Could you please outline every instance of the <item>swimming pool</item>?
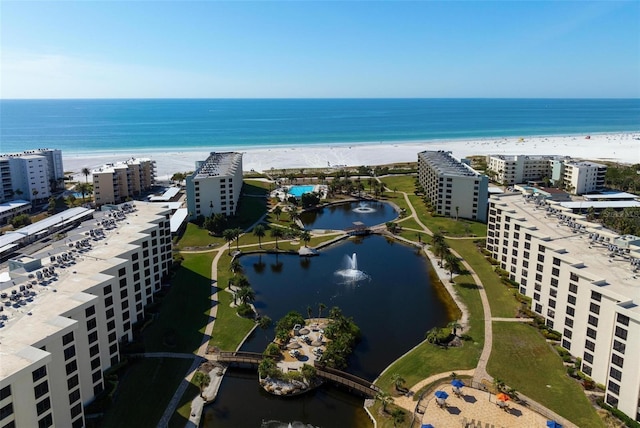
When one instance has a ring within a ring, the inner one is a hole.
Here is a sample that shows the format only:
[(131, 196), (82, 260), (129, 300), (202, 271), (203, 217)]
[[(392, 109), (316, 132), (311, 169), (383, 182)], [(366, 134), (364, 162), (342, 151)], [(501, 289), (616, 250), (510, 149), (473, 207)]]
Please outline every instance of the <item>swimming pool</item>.
[(291, 186), (288, 191), (288, 194), (292, 195), (298, 198), (302, 196), (304, 194), (313, 192), (315, 187), (314, 185), (297, 185), (295, 186)]

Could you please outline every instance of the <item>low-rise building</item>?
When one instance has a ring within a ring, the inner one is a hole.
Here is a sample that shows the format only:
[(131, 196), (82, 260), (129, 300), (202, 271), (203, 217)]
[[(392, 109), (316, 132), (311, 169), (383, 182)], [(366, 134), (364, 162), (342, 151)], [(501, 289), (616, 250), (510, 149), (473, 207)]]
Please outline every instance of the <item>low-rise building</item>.
[(22, 427), (85, 427), (84, 409), (104, 388), (103, 370), (119, 362), (122, 343), (132, 340), (132, 324), (143, 319), (145, 305), (153, 301), (153, 293), (158, 292), (171, 264), (171, 243), (169, 211), (157, 205), (137, 203), (136, 207), (126, 204), (114, 210), (94, 213), (95, 218), (68, 232), (65, 238), (56, 241), (33, 254), (22, 254), (12, 258), (6, 267), (0, 271), (0, 332), (2, 339), (0, 346), (0, 425)]
[(568, 161), (564, 163), (564, 186), (572, 193), (579, 195), (596, 191), (603, 189), (605, 185), (605, 178), (607, 166), (602, 164), (584, 161)]
[(94, 196), (94, 199), (97, 206), (120, 203), (132, 198), (139, 196), (141, 193), (150, 189), (155, 185), (155, 175), (156, 163), (154, 160), (143, 158), (132, 158), (122, 162), (110, 163), (105, 165), (92, 171)]
[(190, 219), (195, 219), (200, 216), (209, 217), (214, 214), (221, 213), (227, 215), (234, 215), (236, 211), (241, 192), (243, 182), (242, 159), (242, 154), (235, 152), (212, 152), (206, 160), (197, 163), (195, 172), (186, 178), (187, 205)]
[(418, 180), (436, 213), (447, 217), (462, 218), (486, 222), (488, 191), (488, 177), (477, 172), (467, 165), (452, 157), (451, 152), (439, 151), (423, 151), (418, 154)]
[(586, 217), (561, 206), (559, 202), (540, 200), (518, 194), (506, 194), (490, 197), (487, 246), (491, 254), (519, 285), (519, 291), (532, 299), (532, 310), (545, 319), (548, 326), (562, 334), (561, 345), (574, 356), (582, 359), (581, 371), (606, 387), (605, 402), (618, 408), (636, 421), (640, 421), (640, 264), (640, 237), (626, 235), (622, 236), (597, 224), (587, 221)]
[(12, 218), (20, 214), (24, 213), (28, 213), (31, 209), (32, 205), (29, 201), (21, 200), (13, 200), (13, 201), (2, 203), (0, 203), (0, 225), (4, 225), (8, 223)]

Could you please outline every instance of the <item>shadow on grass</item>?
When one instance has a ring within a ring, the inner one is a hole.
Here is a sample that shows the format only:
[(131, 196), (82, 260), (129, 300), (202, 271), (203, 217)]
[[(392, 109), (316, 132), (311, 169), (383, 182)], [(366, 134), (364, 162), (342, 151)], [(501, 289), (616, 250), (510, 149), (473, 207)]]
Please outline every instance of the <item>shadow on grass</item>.
[(473, 283), (461, 283), (456, 285), (460, 286), (459, 287), (467, 289), (478, 289), (478, 288), (477, 284)]

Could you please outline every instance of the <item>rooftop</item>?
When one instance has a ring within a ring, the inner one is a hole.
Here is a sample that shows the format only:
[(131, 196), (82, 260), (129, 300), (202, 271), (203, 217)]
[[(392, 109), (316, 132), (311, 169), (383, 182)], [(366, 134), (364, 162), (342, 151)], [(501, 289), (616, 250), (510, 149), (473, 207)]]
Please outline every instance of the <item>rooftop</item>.
[(222, 176), (229, 176), (234, 174), (236, 170), (240, 165), (242, 160), (242, 154), (235, 152), (211, 152), (209, 157), (205, 160), (195, 172), (193, 178), (196, 179), (201, 179), (209, 177)]
[(620, 235), (598, 224), (587, 221), (585, 216), (573, 213), (569, 210), (562, 207), (561, 203), (538, 201), (520, 194), (507, 194), (492, 197), (492, 202), (505, 203), (507, 206), (499, 207), (505, 212), (510, 212), (511, 217), (527, 222), (523, 227), (534, 231), (534, 235), (547, 242), (547, 246), (580, 270), (594, 282), (616, 295), (621, 302), (633, 301), (629, 306), (633, 306), (635, 311), (640, 311), (640, 242)]
[(84, 291), (108, 278), (103, 272), (107, 269), (126, 262), (117, 256), (137, 247), (130, 243), (140, 237), (141, 225), (148, 223), (167, 213), (166, 209), (153, 204), (136, 203), (136, 207), (125, 203), (120, 210), (109, 212), (95, 212), (94, 217), (68, 233), (64, 239), (54, 241), (34, 254), (20, 255), (0, 268), (0, 340), (2, 344), (2, 363), (0, 367), (0, 380), (27, 366), (33, 359), (32, 344), (61, 329), (76, 322), (61, 315), (80, 304), (98, 298)]
[(419, 153), (419, 158), (423, 159), (435, 170), (440, 174), (451, 176), (480, 176), (480, 174), (467, 165), (462, 163), (453, 157), (450, 152), (439, 150), (441, 151), (424, 151)]
[(617, 199), (627, 199), (631, 200), (636, 199), (640, 199), (640, 196), (631, 193), (625, 192), (612, 191), (610, 192), (605, 192), (593, 194), (587, 194), (582, 196), (586, 200), (596, 200)]
[(122, 161), (112, 163), (108, 163), (91, 171), (93, 175), (94, 174), (105, 173), (113, 173), (117, 169), (127, 168), (131, 165), (140, 165), (144, 163), (150, 162), (155, 163), (155, 161), (148, 158), (136, 158), (132, 157), (132, 158)]

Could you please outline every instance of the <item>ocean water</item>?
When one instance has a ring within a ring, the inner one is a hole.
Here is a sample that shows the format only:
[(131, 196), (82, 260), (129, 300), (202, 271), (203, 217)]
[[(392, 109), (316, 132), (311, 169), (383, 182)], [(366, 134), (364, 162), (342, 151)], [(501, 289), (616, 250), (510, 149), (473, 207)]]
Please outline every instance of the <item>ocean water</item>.
[(82, 100), (0, 100), (0, 154), (41, 147), (61, 149), (66, 154), (79, 154), (138, 150), (151, 151), (182, 150), (235, 150), (260, 146), (300, 146), (309, 144), (397, 142), (551, 135), (587, 134), (640, 131), (640, 99), (117, 99)]

